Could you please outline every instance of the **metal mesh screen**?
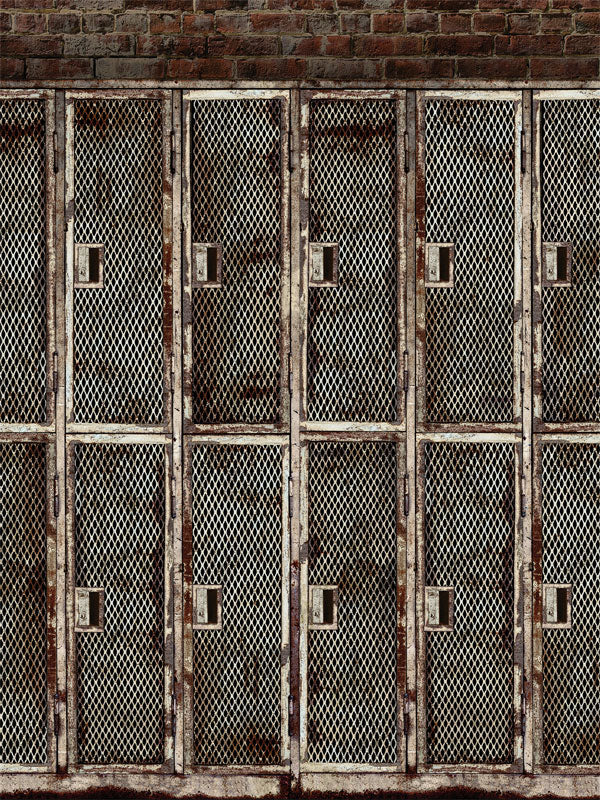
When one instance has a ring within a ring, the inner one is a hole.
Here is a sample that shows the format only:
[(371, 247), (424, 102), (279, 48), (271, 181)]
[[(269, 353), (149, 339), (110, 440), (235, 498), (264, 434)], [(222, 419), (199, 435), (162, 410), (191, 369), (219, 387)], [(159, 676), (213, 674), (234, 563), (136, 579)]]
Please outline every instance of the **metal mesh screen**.
[(513, 346), (515, 185), (514, 164), (515, 129), (514, 104), (509, 101), (436, 100), (426, 102), (426, 242), (453, 242), (455, 247), (453, 288), (426, 288), (426, 413), (428, 421), (442, 423), (483, 422), (511, 422), (513, 418)]
[(163, 756), (164, 718), (164, 630), (165, 454), (163, 445), (129, 444), (75, 445), (75, 586), (105, 588), (104, 631), (76, 633), (77, 683), (77, 742), (79, 762), (103, 764), (128, 763), (162, 763)]
[(163, 418), (163, 208), (161, 101), (157, 100), (131, 99), (77, 100), (74, 105), (74, 164), (75, 198), (74, 223), (75, 243), (104, 243), (104, 288), (75, 288), (74, 293), (74, 350), (73, 385), (75, 422), (110, 423), (160, 423)]
[(543, 629), (543, 737), (544, 759), (547, 764), (599, 764), (600, 760), (600, 609), (598, 602), (598, 585), (600, 578), (597, 532), (600, 528), (600, 507), (597, 502), (600, 483), (600, 449), (597, 445), (567, 443), (563, 444), (545, 444), (542, 449), (542, 534), (543, 548), (542, 567), (544, 583), (572, 583), (572, 627), (568, 629)]
[(43, 100), (0, 100), (0, 257), (0, 417), (2, 422), (21, 422), (40, 423), (46, 421), (46, 260), (45, 104)]
[(14, 763), (29, 764), (47, 762), (47, 673), (46, 650), (47, 646), (46, 601), (46, 445), (26, 442), (0, 443), (0, 595), (0, 763)]
[(191, 165), (192, 217), (193, 242), (221, 243), (222, 247), (222, 288), (197, 288), (192, 290), (192, 393), (193, 419), (194, 423), (279, 422), (281, 415), (280, 377), (282, 230), (281, 119), (283, 101), (276, 99), (238, 100), (201, 100), (192, 102), (192, 161)]
[(312, 100), (310, 104), (309, 236), (311, 242), (336, 242), (339, 246), (339, 286), (309, 289), (307, 359), (307, 415), (310, 420), (390, 421), (396, 420), (397, 332), (396, 274), (397, 270), (396, 169), (396, 106), (393, 100)]
[(596, 199), (600, 196), (600, 172), (597, 167), (600, 156), (600, 100), (548, 100), (542, 102), (542, 149), (541, 164), (542, 242), (570, 242), (572, 246), (572, 285), (568, 287), (544, 286), (542, 290), (543, 344), (543, 420), (551, 422), (579, 422), (600, 420), (600, 368), (600, 207)]
[(426, 584), (430, 586), (454, 586), (454, 630), (426, 632), (427, 759), (431, 763), (509, 763), (513, 761), (513, 650), (515, 479), (514, 445), (506, 443), (428, 443), (425, 447), (425, 560)]
[(310, 442), (309, 450), (309, 584), (339, 585), (338, 630), (308, 630), (308, 760), (314, 762), (381, 763), (397, 761), (396, 607), (396, 444), (384, 442)]
[(193, 447), (193, 582), (199, 584), (222, 585), (222, 630), (194, 630), (194, 757), (197, 764), (278, 764), (281, 760), (282, 532), (282, 452), (279, 446), (243, 445), (211, 445)]

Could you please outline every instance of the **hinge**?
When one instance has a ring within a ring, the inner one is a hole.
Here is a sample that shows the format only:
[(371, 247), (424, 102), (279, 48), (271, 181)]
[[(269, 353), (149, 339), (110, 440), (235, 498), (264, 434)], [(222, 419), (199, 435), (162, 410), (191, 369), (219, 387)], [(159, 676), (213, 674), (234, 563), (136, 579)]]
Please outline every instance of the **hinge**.
[(176, 518), (176, 482), (175, 477), (173, 474), (171, 477), (171, 518), (174, 519)]
[(290, 397), (293, 393), (293, 373), (291, 353), (292, 352), (288, 352), (288, 373), (289, 391)]
[(403, 696), (403, 731), (405, 739), (408, 735), (409, 729), (409, 696), (406, 691)]
[(526, 697), (525, 693), (521, 693), (521, 734), (524, 738), (525, 733), (526, 713)]
[(290, 474), (288, 477), (288, 512), (290, 519), (293, 515), (293, 479)]
[(410, 507), (409, 484), (409, 478), (408, 473), (405, 473), (403, 480), (403, 487), (404, 509), (404, 515), (407, 516), (409, 515)]
[(54, 728), (54, 733), (55, 737), (59, 737), (60, 727), (59, 704), (59, 696), (57, 692), (54, 696), (53, 724)]
[(526, 173), (526, 165), (525, 158), (526, 154), (525, 141), (525, 133), (524, 129), (521, 129), (521, 169), (521, 173)]
[(523, 519), (526, 515), (526, 508), (525, 485), (525, 476), (523, 473), (521, 476), (521, 516)]
[(55, 351), (53, 354), (53, 391), (56, 396), (58, 389), (58, 353)]
[(171, 355), (171, 394), (174, 395), (175, 391), (175, 360), (173, 352)]
[(405, 173), (409, 173), (410, 171), (409, 157), (408, 136), (408, 131), (404, 130), (404, 169)]
[(288, 736), (292, 736), (292, 722), (294, 711), (294, 699), (293, 695), (289, 695), (288, 698)]
[(520, 358), (520, 390), (523, 395), (525, 390), (524, 384), (525, 376), (524, 364), (525, 358), (524, 351), (521, 351)]
[(54, 496), (53, 494), (54, 512), (54, 516), (55, 518), (59, 516), (59, 507), (60, 509), (59, 500), (59, 478), (58, 473), (55, 473), (53, 481), (53, 488)]
[(406, 349), (403, 354), (403, 389), (405, 394), (407, 394), (409, 389), (409, 354)]
[(54, 173), (58, 173), (59, 169), (58, 162), (58, 138), (57, 131), (53, 131), (53, 163)]
[(177, 715), (177, 697), (175, 693), (172, 693), (172, 730), (173, 738), (175, 738), (176, 725)]
[(173, 175), (176, 171), (175, 162), (175, 135), (174, 130), (170, 130), (170, 170)]
[[(293, 139), (292, 134), (291, 118), (288, 121), (288, 170), (290, 173), (293, 172), (292, 153), (292, 143)], [(291, 110), (290, 113), (291, 116)]]

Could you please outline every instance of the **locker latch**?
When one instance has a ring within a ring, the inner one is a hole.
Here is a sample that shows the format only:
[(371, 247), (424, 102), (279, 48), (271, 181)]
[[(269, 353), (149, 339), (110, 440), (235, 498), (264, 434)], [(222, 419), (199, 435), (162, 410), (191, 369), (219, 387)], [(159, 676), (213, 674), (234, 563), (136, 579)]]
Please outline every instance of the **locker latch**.
[(337, 243), (310, 243), (310, 285), (317, 287), (337, 287), (339, 276), (339, 248)]
[(219, 243), (194, 243), (192, 247), (192, 288), (218, 288), (222, 287), (222, 245)]
[(338, 626), (338, 586), (334, 585), (311, 585), (309, 588), (309, 629), (316, 629), (337, 630)]
[(103, 288), (104, 284), (104, 245), (99, 243), (79, 243), (75, 245), (75, 277), (74, 284), (75, 288)]
[(425, 286), (432, 287), (450, 288), (454, 286), (454, 259), (455, 247), (453, 243), (428, 243), (426, 246), (426, 275)]
[(563, 286), (571, 286), (571, 280), (572, 248), (570, 243), (566, 242), (556, 242), (552, 243), (543, 243), (543, 282), (548, 285)]
[(446, 631), (452, 631), (454, 626), (454, 587), (425, 587), (425, 630)]
[(104, 589), (96, 587), (94, 588), (78, 588), (76, 590), (76, 631), (95, 632), (102, 632), (104, 629)]
[(543, 584), (543, 628), (571, 628), (572, 584)]
[(193, 585), (193, 629), (208, 629), (215, 630), (222, 629), (222, 585)]

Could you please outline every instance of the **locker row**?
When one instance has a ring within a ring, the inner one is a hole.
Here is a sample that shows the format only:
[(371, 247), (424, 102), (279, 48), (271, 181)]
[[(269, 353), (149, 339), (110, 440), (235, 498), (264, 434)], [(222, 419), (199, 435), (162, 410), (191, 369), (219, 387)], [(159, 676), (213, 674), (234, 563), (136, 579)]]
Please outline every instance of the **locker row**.
[[(532, 748), (534, 772), (600, 771), (600, 608), (598, 604), (600, 507), (600, 436), (536, 437), (533, 490), (523, 485), (521, 444), (517, 436), (419, 440), (417, 499), (405, 506), (404, 439), (389, 435), (383, 437), (309, 438), (301, 447), (300, 502), (294, 507), (289, 494), (290, 449), (285, 436), (191, 438), (185, 445), (183, 514), (171, 489), (172, 462), (168, 437), (91, 435), (68, 438), (66, 502), (55, 496), (56, 446), (50, 437), (2, 438), (0, 445), (1, 538), (0, 545), (0, 762), (2, 771), (107, 770), (174, 772), (176, 742), (181, 740), (184, 770), (289, 769), (291, 743), (296, 741), (303, 770), (362, 768), (404, 771), (409, 749), (416, 745), (418, 770), (523, 772), (527, 748)], [(291, 554), (298, 546), (300, 584)]]
[[(519, 430), (532, 395), (534, 427), (540, 432), (593, 431), (600, 421), (597, 366), (600, 359), (598, 304), (600, 97), (599, 91), (278, 91), (94, 91), (4, 90), (0, 96), (0, 282), (0, 425), (4, 431), (49, 431), (63, 412), (70, 430), (168, 432), (182, 404), (185, 432), (289, 431), (291, 373), (298, 377), (300, 424), (307, 430), (396, 430), (406, 426), (408, 397), (414, 386), (418, 430)], [(55, 407), (64, 385), (64, 411)]]

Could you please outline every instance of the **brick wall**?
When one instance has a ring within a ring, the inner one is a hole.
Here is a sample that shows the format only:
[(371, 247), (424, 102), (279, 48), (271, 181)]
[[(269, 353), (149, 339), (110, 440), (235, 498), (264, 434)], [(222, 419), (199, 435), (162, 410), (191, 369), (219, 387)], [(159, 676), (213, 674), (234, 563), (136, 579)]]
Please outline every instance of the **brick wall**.
[(562, 80), (572, 82), (599, 78), (600, 55), (600, 0), (295, 0), (72, 0), (36, 0), (8, 0), (0, 0), (0, 77), (5, 80), (101, 79), (321, 80), (360, 81), (444, 79)]

